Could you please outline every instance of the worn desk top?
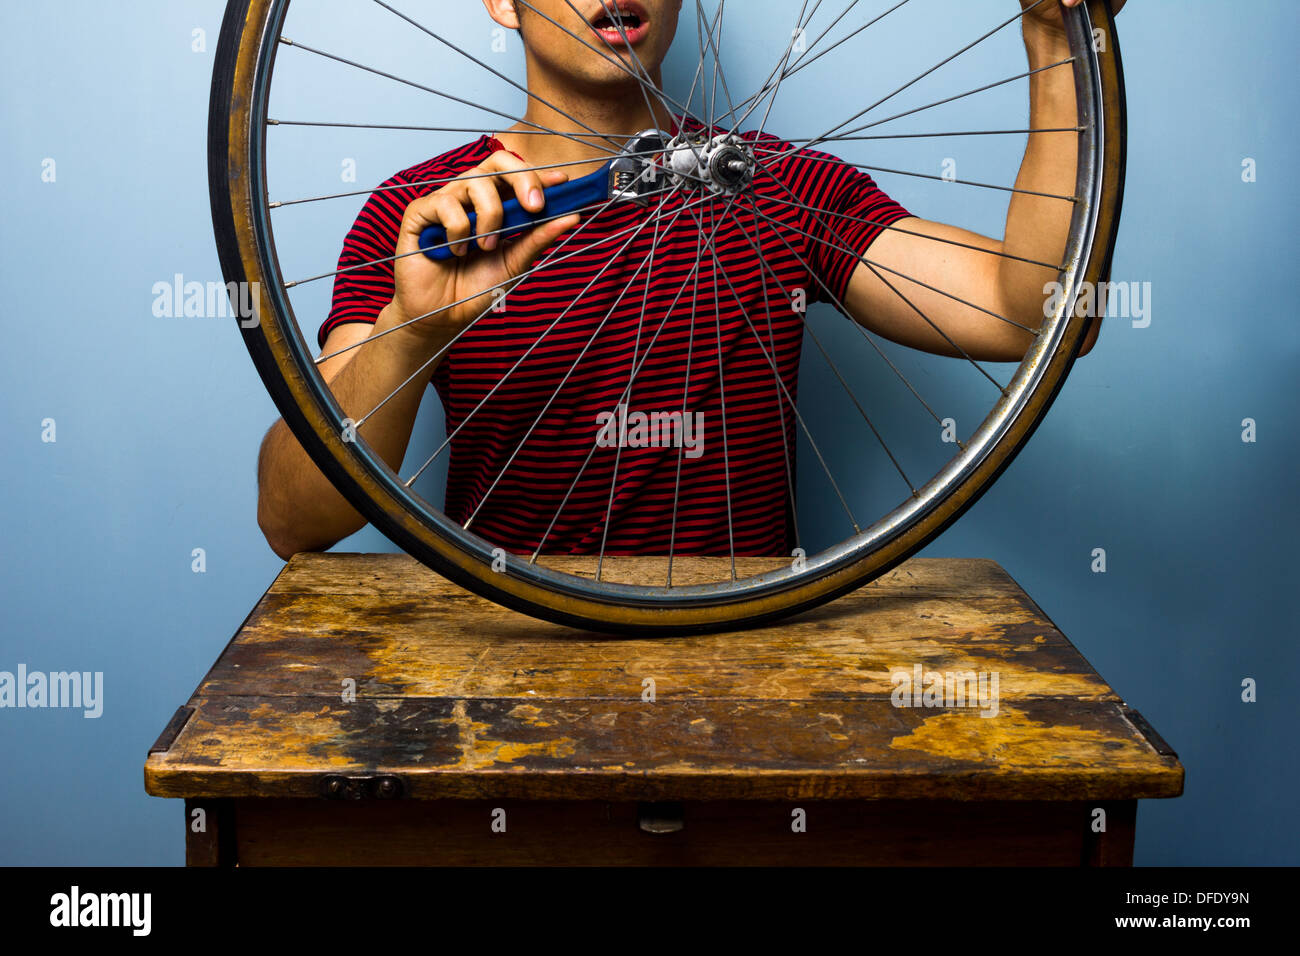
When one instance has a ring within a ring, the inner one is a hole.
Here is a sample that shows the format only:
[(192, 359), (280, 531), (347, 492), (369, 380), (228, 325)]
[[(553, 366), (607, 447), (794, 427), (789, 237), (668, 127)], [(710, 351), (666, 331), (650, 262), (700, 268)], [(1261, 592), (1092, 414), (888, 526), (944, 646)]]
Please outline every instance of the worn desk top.
[[(1168, 746), (1116, 694), (995, 561), (915, 558), (853, 594), (789, 621), (743, 632), (652, 639), (602, 636), (539, 622), (472, 595), (404, 555), (299, 554), (287, 564), (146, 759), (146, 790), (164, 797), (318, 797), (326, 775), (398, 775), (408, 798), (636, 800), (819, 799), (1102, 800), (1179, 796), (1184, 770)], [(983, 718), (978, 707), (895, 707), (892, 673), (923, 672), (998, 674), (997, 715)], [(620, 559), (619, 572), (636, 580), (639, 559)], [(643, 701), (646, 677), (654, 681), (655, 701)], [(343, 700), (348, 681), (355, 681), (355, 701)]]

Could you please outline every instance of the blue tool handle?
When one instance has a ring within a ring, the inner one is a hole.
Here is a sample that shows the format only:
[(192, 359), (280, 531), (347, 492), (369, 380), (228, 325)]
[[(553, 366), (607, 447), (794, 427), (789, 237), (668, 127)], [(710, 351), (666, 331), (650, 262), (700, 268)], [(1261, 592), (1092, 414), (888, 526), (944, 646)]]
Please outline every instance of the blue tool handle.
[[(596, 172), (582, 178), (562, 183), (544, 190), (545, 204), (539, 212), (533, 213), (524, 208), (516, 198), (503, 202), (503, 220), (499, 237), (503, 241), (516, 238), (535, 226), (539, 220), (556, 218), (607, 201), (609, 197), (609, 164)], [(447, 245), (448, 240), (445, 228), (441, 226), (428, 226), (421, 234), (419, 247), (429, 259), (446, 262), (455, 255)], [(471, 235), (476, 234), (477, 216), (472, 210), (468, 215), (471, 226)], [(479, 249), (475, 243), (470, 249)]]

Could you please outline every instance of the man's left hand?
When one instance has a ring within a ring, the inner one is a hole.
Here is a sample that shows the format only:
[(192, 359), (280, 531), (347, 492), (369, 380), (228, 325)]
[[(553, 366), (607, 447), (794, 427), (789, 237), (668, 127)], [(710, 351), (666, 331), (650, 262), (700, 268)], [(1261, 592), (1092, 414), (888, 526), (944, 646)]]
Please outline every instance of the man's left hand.
[[(1025, 16), (1027, 24), (1037, 24), (1047, 26), (1059, 31), (1063, 31), (1064, 27), (1062, 16), (1062, 7), (1072, 8), (1080, 5), (1085, 0), (1042, 0), (1035, 6), (1035, 0), (1020, 0), (1022, 9), (1028, 11)], [(1126, 0), (1111, 0), (1113, 13), (1117, 13), (1125, 6)]]

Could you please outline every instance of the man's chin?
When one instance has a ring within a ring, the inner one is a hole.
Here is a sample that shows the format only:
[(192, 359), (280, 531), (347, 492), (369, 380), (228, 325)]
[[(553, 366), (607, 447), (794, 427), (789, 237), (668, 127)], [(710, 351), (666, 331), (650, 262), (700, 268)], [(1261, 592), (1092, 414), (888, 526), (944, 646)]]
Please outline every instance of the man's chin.
[(657, 63), (641, 63), (626, 57), (622, 60), (624, 69), (612, 63), (603, 63), (589, 73), (580, 78), (574, 77), (575, 86), (580, 87), (585, 94), (602, 98), (614, 98), (638, 91), (641, 86), (641, 78), (648, 73), (652, 77), (657, 74)]

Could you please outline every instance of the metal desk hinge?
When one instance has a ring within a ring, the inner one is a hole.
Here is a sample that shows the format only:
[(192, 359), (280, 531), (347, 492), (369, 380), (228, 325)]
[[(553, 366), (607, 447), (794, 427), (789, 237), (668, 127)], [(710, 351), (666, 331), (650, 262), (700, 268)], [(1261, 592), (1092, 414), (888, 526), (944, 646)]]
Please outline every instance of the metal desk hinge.
[(181, 706), (176, 711), (155, 742), (149, 750), (150, 755), (169, 751), (176, 738), (195, 711), (195, 707)]
[(666, 834), (680, 832), (685, 826), (683, 805), (675, 802), (642, 802), (637, 805), (638, 826), (641, 831), (653, 834)]
[(378, 799), (382, 800), (399, 799), (405, 795), (406, 789), (404, 782), (400, 776), (389, 774), (369, 776), (347, 776), (339, 774), (330, 774), (323, 777), (321, 783), (321, 795), (327, 799), (340, 800), (355, 800)]
[(1177, 753), (1159, 734), (1139, 712), (1133, 709), (1125, 708), (1122, 713), (1125, 718), (1143, 735), (1160, 756), (1169, 756), (1177, 758)]

